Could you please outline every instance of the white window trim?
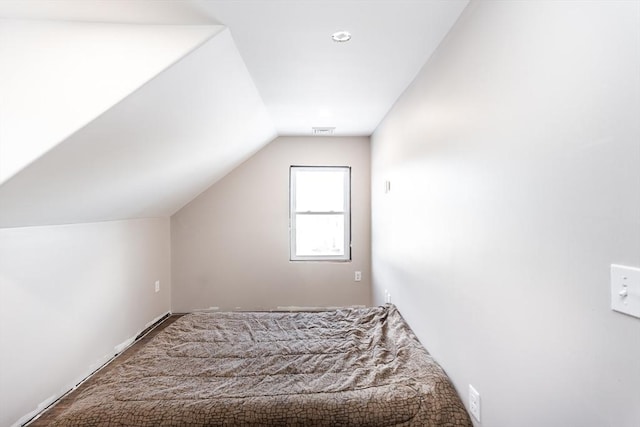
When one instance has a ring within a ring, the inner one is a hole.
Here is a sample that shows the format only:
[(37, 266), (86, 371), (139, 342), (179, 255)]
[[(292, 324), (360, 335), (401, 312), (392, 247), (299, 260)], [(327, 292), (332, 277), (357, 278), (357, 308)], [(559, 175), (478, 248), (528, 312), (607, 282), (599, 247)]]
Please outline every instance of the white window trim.
[[(290, 207), (289, 221), (290, 237), (290, 261), (332, 261), (347, 262), (351, 261), (351, 196), (350, 192), (351, 182), (351, 167), (345, 166), (291, 166), (289, 174), (290, 180), (290, 193), (289, 197)], [(294, 171), (316, 171), (320, 170), (345, 172), (344, 187), (344, 205), (346, 208), (344, 212), (336, 212), (332, 211), (326, 212), (295, 212), (296, 178)], [(343, 255), (322, 255), (304, 256), (296, 255), (296, 225), (295, 217), (298, 215), (334, 215), (337, 214), (344, 214), (344, 246), (345, 250)]]

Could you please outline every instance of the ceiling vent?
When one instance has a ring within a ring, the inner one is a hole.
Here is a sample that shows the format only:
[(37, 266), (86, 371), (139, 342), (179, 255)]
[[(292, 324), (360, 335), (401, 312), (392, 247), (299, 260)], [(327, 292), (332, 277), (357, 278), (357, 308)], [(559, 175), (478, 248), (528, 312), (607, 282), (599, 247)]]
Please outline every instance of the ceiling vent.
[(331, 135), (334, 133), (335, 127), (312, 127), (312, 131), (313, 135), (322, 136), (326, 136)]

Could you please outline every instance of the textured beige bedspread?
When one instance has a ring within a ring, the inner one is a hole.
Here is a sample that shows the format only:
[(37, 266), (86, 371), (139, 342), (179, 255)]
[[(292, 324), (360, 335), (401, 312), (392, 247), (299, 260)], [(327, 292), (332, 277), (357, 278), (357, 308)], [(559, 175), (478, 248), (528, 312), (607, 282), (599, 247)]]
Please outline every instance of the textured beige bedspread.
[(55, 426), (210, 426), (218, 425), (381, 426), (471, 426), (467, 413), (442, 369), (432, 360), (393, 305), (371, 308), (351, 308), (322, 312), (195, 313), (181, 318), (168, 327), (127, 362), (107, 374), (86, 391), (54, 422)]

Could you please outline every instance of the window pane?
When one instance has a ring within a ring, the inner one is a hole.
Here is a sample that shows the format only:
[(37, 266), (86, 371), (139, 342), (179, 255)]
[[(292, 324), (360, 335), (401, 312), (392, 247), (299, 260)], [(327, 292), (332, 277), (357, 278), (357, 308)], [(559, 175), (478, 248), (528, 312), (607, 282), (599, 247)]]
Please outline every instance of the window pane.
[(308, 215), (298, 214), (296, 217), (296, 256), (340, 256), (344, 255), (344, 215)]
[(300, 170), (296, 172), (296, 204), (295, 208), (297, 212), (305, 212), (309, 211), (316, 212), (344, 212), (344, 187), (345, 171), (319, 170), (315, 171), (309, 170)]

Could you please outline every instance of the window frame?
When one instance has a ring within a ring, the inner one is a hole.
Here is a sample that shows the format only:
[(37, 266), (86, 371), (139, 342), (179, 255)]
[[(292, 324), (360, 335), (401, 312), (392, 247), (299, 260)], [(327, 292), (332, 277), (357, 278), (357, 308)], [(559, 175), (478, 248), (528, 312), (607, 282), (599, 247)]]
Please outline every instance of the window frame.
[[(351, 229), (351, 166), (307, 166), (291, 165), (289, 169), (289, 244), (290, 254), (289, 258), (291, 262), (306, 261), (318, 261), (347, 262), (351, 262), (351, 248), (352, 244)], [(313, 211), (295, 212), (296, 196), (296, 178), (295, 171), (319, 171), (319, 170), (344, 172), (345, 181), (343, 186), (344, 208), (344, 212), (326, 211)], [(344, 219), (344, 255), (296, 255), (296, 219), (297, 215), (335, 215), (342, 214)]]

